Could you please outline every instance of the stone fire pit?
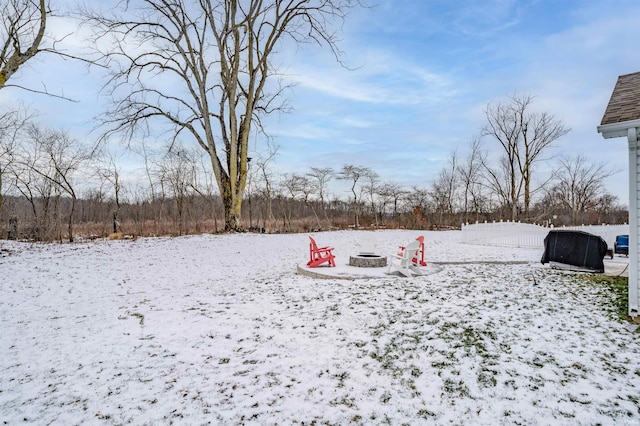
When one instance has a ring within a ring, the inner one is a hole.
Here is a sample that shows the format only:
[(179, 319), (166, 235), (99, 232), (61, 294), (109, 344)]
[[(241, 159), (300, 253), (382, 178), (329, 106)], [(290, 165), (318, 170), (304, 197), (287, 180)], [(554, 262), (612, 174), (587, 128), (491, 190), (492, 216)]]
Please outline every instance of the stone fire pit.
[(349, 261), (350, 266), (371, 268), (376, 267), (383, 267), (387, 266), (387, 257), (385, 256), (369, 253), (361, 253), (357, 255), (350, 256)]

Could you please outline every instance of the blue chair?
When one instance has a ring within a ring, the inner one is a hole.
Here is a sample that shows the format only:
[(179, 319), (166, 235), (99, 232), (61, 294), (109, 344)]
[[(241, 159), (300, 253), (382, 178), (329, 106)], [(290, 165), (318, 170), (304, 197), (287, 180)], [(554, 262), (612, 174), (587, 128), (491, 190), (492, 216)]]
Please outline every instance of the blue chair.
[(614, 243), (614, 253), (619, 254), (627, 255), (628, 257), (628, 240), (629, 236), (627, 235), (618, 235)]

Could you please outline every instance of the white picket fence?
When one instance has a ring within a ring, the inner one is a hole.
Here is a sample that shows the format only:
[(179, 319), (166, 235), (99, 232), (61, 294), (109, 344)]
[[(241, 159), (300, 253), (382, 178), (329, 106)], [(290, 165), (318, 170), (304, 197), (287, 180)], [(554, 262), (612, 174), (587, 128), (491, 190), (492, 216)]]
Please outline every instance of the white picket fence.
[[(516, 222), (495, 222), (491, 223), (462, 224), (462, 242), (468, 244), (510, 247), (521, 247), (544, 248), (544, 239), (552, 228), (544, 227), (539, 225)], [(629, 234), (629, 224), (621, 225), (603, 225), (560, 227), (554, 229), (563, 229), (584, 231), (602, 237), (611, 249), (614, 247), (614, 242), (617, 235)]]

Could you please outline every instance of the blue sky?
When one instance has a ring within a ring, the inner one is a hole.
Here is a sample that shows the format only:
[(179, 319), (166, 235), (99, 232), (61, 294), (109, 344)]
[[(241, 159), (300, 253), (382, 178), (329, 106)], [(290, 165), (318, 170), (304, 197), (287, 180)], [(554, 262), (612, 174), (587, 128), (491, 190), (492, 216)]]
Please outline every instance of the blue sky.
[[(607, 180), (607, 187), (624, 205), (628, 203), (627, 148), (625, 139), (604, 140), (596, 131), (618, 75), (640, 71), (638, 44), (640, 37), (640, 2), (636, 0), (520, 0), (433, 0), (377, 0), (374, 8), (356, 10), (344, 24), (341, 47), (350, 70), (338, 66), (328, 50), (309, 45), (297, 50), (282, 48), (278, 60), (295, 86), (287, 94), (292, 113), (268, 117), (266, 129), (280, 148), (273, 167), (279, 172), (306, 173), (311, 166), (340, 168), (344, 164), (367, 166), (378, 172), (383, 180), (427, 188), (455, 149), (464, 158), (469, 143), (485, 123), (484, 107), (517, 92), (535, 95), (534, 109), (554, 114), (573, 130), (548, 151), (548, 157), (581, 153), (594, 162), (603, 162), (619, 172)], [(90, 142), (97, 136), (91, 132), (93, 118), (102, 111), (98, 91), (102, 80), (77, 63), (44, 57), (34, 61), (17, 76), (14, 83), (36, 86), (45, 84), (49, 90), (80, 100), (75, 104), (11, 89), (3, 89), (0, 103), (11, 104), (24, 101), (38, 110), (43, 123), (69, 129), (76, 138)], [(251, 149), (265, 154), (264, 139), (254, 139)], [(68, 31), (69, 25), (62, 20), (54, 22), (53, 31)], [(497, 145), (488, 139), (485, 148), (498, 153)], [(338, 185), (332, 189), (339, 198), (347, 195)], [(544, 176), (545, 165), (540, 164), (540, 179)], [(66, 42), (81, 44), (81, 37)]]

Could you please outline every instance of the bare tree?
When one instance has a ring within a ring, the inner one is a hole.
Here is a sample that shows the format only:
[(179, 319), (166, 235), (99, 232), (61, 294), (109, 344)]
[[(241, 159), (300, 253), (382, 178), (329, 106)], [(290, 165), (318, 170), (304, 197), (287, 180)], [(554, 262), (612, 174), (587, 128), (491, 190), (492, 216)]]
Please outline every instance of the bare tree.
[(321, 222), (316, 210), (313, 204), (312, 196), (316, 193), (316, 187), (314, 183), (307, 175), (299, 177), (300, 183), (300, 192), (302, 196), (302, 200), (305, 205), (311, 210), (314, 216), (319, 230), (322, 228)]
[(25, 237), (39, 241), (46, 239), (51, 213), (52, 200), (55, 194), (55, 190), (54, 185), (51, 180), (36, 172), (36, 166), (42, 153), (38, 150), (33, 150), (29, 149), (19, 153), (19, 157), (11, 170), (17, 191), (27, 200), (34, 220), (28, 228)]
[(166, 154), (161, 161), (157, 164), (159, 177), (164, 187), (168, 189), (175, 203), (177, 216), (176, 221), (178, 226), (177, 235), (183, 235), (185, 228), (185, 213), (186, 203), (192, 192), (195, 180), (196, 168), (196, 162), (192, 153), (183, 147), (176, 144)]
[(328, 184), (335, 175), (334, 169), (326, 167), (328, 168), (311, 167), (311, 172), (307, 173), (307, 176), (311, 178), (314, 182), (317, 195), (320, 202), (324, 217), (328, 225), (330, 225), (330, 221), (327, 214), (325, 199), (326, 201), (326, 192)]
[(399, 227), (399, 209), (401, 200), (406, 197), (407, 193), (399, 184), (393, 183), (384, 183), (378, 190), (378, 194), (380, 198), (380, 214), (382, 215), (386, 213), (386, 206), (390, 204), (393, 206), (393, 217)]
[(504, 174), (503, 178), (495, 171), (487, 165), (486, 169), (489, 179), (489, 183), (497, 194), (506, 201), (511, 208), (511, 219), (516, 221), (517, 215), (517, 208), (521, 194), (520, 189), (522, 181), (518, 166), (518, 158), (519, 152), (518, 148), (519, 134), (519, 130), (517, 124), (517, 115), (509, 104), (498, 103), (494, 105), (490, 105), (486, 108), (485, 112), (488, 122), (482, 131), (482, 136), (489, 136), (497, 140), (504, 150), (504, 156), (501, 160), (501, 170)]
[[(159, 161), (158, 156), (153, 150), (148, 147), (145, 141), (141, 141), (141, 150), (142, 158), (144, 163), (145, 173), (148, 183), (149, 190), (151, 197), (150, 204), (154, 206), (159, 199), (160, 209), (153, 209), (153, 217), (155, 233), (159, 235), (159, 228), (163, 218), (164, 204), (164, 189), (161, 182), (159, 184), (154, 168), (155, 164)], [(158, 191), (158, 186), (160, 186), (160, 191)]]
[(440, 172), (437, 179), (432, 184), (430, 193), (435, 205), (436, 212), (439, 213), (439, 222), (442, 226), (444, 222), (444, 215), (448, 216), (445, 224), (450, 225), (454, 214), (454, 206), (458, 175), (457, 152), (453, 151), (448, 161), (448, 165), (444, 167)]
[(86, 161), (88, 157), (86, 152), (80, 144), (69, 136), (67, 132), (49, 129), (42, 129), (34, 125), (30, 127), (29, 134), (34, 146), (43, 153), (31, 166), (34, 172), (50, 182), (63, 193), (71, 197), (71, 206), (68, 221), (68, 238), (70, 242), (74, 242), (73, 228), (75, 211), (77, 203), (77, 197), (73, 178), (75, 173), (79, 170)]
[(365, 182), (364, 180), (363, 188), (364, 192), (368, 195), (371, 209), (374, 216), (374, 221), (376, 229), (379, 225), (378, 215), (375, 204), (376, 199), (376, 195), (379, 189), (379, 176), (374, 170), (369, 170), (364, 176)]
[(107, 127), (105, 137), (121, 132), (128, 140), (140, 130), (147, 131), (155, 118), (171, 126), (166, 129), (176, 138), (185, 133), (210, 156), (212, 169), (221, 193), (225, 212), (225, 230), (241, 230), (241, 207), (247, 179), (248, 140), (254, 124), (260, 125), (262, 116), (285, 108), (280, 96), (283, 86), (275, 80), (278, 68), (274, 63), (278, 50), (287, 41), (300, 44), (311, 41), (329, 47), (339, 60), (341, 52), (337, 48), (337, 35), (333, 23), (344, 19), (351, 8), (360, 5), (360, 0), (280, 0), (272, 1), (202, 0), (188, 4), (180, 0), (131, 0), (126, 3), (128, 16), (120, 17), (115, 9), (110, 15), (85, 10), (84, 15), (97, 30), (95, 38), (103, 63), (111, 66), (112, 74), (106, 86), (114, 101), (104, 122)]
[(61, 198), (63, 194), (69, 197), (71, 202), (67, 223), (69, 241), (74, 242), (73, 227), (77, 198), (74, 181), (74, 176), (82, 167), (87, 158), (85, 151), (80, 144), (63, 131), (42, 128), (35, 124), (30, 124), (26, 130), (25, 137), (15, 157), (15, 163), (12, 169), (17, 189), (29, 202), (34, 218), (34, 225), (29, 233), (28, 237), (40, 240), (51, 234), (51, 218), (55, 232), (62, 240), (62, 231), (58, 221)]
[[(76, 216), (76, 223), (91, 223), (98, 224), (103, 223), (102, 231), (98, 232), (98, 234), (93, 233), (89, 236), (105, 235), (107, 231), (108, 215), (106, 215), (104, 206), (108, 204), (107, 198), (103, 187), (105, 183), (105, 180), (100, 180), (97, 187), (89, 187), (84, 189), (79, 199), (82, 203), (81, 214)], [(101, 179), (100, 175), (95, 177)]]
[(119, 230), (119, 222), (118, 217), (121, 207), (121, 195), (123, 190), (123, 186), (120, 169), (116, 163), (115, 155), (110, 154), (104, 154), (100, 159), (101, 163), (97, 168), (97, 173), (101, 180), (109, 183), (113, 191), (113, 201), (115, 205), (112, 211), (113, 227), (113, 233), (117, 233)]
[(2, 216), (4, 187), (3, 186), (4, 179), (9, 173), (12, 165), (15, 161), (15, 156), (20, 140), (28, 122), (33, 117), (25, 109), (21, 109), (11, 110), (0, 114), (0, 219)]
[(476, 137), (471, 142), (469, 146), (470, 150), (464, 162), (458, 165), (457, 173), (462, 186), (463, 196), (464, 223), (468, 223), (469, 217), (470, 204), (472, 205), (477, 221), (479, 216), (479, 211), (481, 192), (482, 164), (483, 160), (483, 154), (481, 150), (481, 145), (480, 138)]
[[(498, 162), (499, 167), (495, 168), (490, 165), (486, 157), (483, 157), (482, 164), (483, 184), (489, 191), (491, 198), (497, 197), (499, 204), (501, 208), (508, 208), (512, 220), (516, 220), (520, 201), (522, 194), (522, 179), (517, 178), (518, 174), (514, 172), (512, 165), (507, 155), (503, 155)], [(513, 186), (514, 181), (516, 185)]]
[(429, 200), (429, 192), (425, 189), (421, 188), (417, 186), (413, 186), (411, 190), (407, 193), (405, 198), (409, 208), (412, 209), (412, 216), (413, 226), (420, 228), (424, 226), (427, 220), (426, 215), (430, 209)]
[(271, 168), (272, 163), (278, 152), (279, 146), (277, 145), (268, 144), (268, 151), (266, 155), (259, 154), (256, 163), (257, 168), (256, 172), (259, 174), (262, 184), (261, 191), (266, 203), (265, 208), (266, 211), (263, 216), (263, 228), (267, 229), (268, 227), (267, 223), (272, 223), (275, 219), (273, 213), (274, 183), (273, 174)]
[(217, 200), (216, 185), (213, 177), (207, 164), (206, 153), (200, 151), (201, 156), (193, 152), (194, 156), (197, 157), (197, 168), (199, 172), (196, 172), (194, 176), (194, 181), (192, 187), (193, 190), (210, 203), (211, 213), (215, 232), (218, 231), (216, 200)]
[(293, 202), (300, 199), (304, 194), (304, 188), (308, 181), (306, 177), (298, 174), (292, 173), (294, 174), (285, 174), (284, 178), (281, 183), (285, 193), (288, 196), (285, 202), (285, 205), (283, 209), (284, 223), (284, 227), (286, 231), (291, 231), (291, 223)]
[(485, 110), (487, 123), (482, 132), (482, 136), (488, 136), (498, 141), (505, 153), (503, 165), (508, 181), (508, 197), (512, 212), (512, 221), (517, 219), (517, 208), (520, 198), (519, 188), (522, 188), (523, 201), (525, 216), (528, 216), (532, 193), (532, 180), (534, 163), (541, 160), (541, 154), (554, 142), (568, 133), (570, 129), (565, 126), (561, 120), (546, 112), (540, 113), (531, 111), (533, 97), (529, 95), (519, 95), (515, 94), (505, 103), (489, 104)]
[(560, 168), (557, 182), (550, 192), (553, 200), (571, 211), (573, 224), (577, 226), (578, 222), (579, 214), (588, 210), (597, 208), (600, 202), (605, 201), (609, 204), (610, 200), (606, 195), (604, 180), (615, 173), (611, 170), (603, 163), (596, 164), (589, 161), (582, 155), (578, 154), (572, 158), (564, 157), (559, 159)]
[(362, 188), (358, 186), (358, 182), (362, 178), (372, 173), (372, 170), (366, 167), (344, 164), (338, 175), (338, 179), (352, 182), (351, 183), (351, 190), (353, 197), (352, 207), (354, 212), (354, 223), (355, 229), (359, 229), (360, 205), (360, 195)]

